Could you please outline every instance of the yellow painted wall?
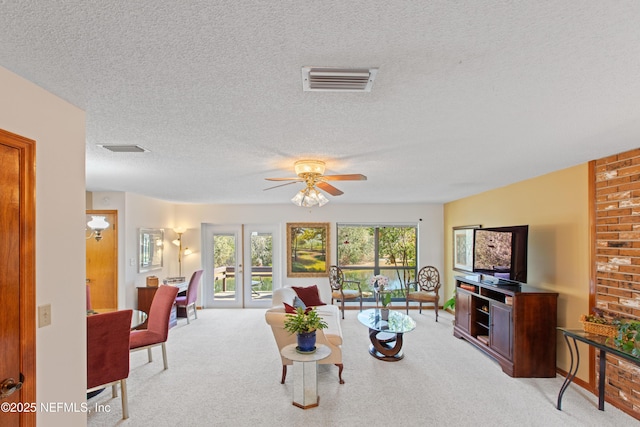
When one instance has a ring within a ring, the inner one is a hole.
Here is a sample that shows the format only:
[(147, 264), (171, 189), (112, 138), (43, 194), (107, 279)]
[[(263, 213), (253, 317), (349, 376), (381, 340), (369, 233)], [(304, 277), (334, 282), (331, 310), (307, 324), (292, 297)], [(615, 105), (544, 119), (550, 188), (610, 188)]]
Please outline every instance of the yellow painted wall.
[[(528, 248), (528, 284), (559, 293), (557, 321), (558, 325), (573, 328), (581, 328), (580, 315), (588, 312), (590, 268), (589, 246), (588, 164), (576, 166), (445, 204), (444, 210), (445, 260), (444, 282), (446, 299), (451, 296), (455, 285), (455, 275), (464, 274), (453, 270), (452, 227), (479, 224), (484, 227), (529, 225)], [(557, 366), (567, 372), (569, 366), (569, 355), (564, 340), (558, 336), (557, 347)], [(588, 382), (588, 364), (582, 362), (578, 377)], [(588, 355), (586, 347), (580, 347), (581, 355)]]

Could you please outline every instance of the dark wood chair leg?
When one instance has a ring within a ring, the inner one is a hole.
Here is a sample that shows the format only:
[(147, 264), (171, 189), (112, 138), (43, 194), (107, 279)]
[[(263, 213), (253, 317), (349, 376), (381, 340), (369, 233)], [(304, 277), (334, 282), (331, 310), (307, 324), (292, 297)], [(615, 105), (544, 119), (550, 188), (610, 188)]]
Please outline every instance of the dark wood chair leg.
[(343, 364), (335, 364), (339, 369), (339, 382), (340, 384), (344, 384), (344, 380), (342, 378)]
[(283, 367), (282, 372), (281, 384), (284, 384), (287, 372), (287, 366), (283, 364), (282, 369)]

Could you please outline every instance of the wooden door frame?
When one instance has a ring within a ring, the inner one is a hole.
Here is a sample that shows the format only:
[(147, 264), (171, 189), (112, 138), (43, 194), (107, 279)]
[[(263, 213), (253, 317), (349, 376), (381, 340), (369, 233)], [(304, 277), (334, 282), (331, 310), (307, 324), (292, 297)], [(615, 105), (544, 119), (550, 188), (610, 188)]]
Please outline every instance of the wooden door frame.
[[(35, 164), (36, 142), (12, 133), (0, 129), (0, 143), (19, 150), (20, 174), (19, 204), (20, 208), (20, 278), (19, 282), (20, 302), (20, 369), (24, 377), (24, 382), (20, 391), (20, 401), (26, 403), (36, 403), (36, 352), (35, 275)], [(20, 419), (20, 426), (36, 426), (36, 412), (22, 412)]]

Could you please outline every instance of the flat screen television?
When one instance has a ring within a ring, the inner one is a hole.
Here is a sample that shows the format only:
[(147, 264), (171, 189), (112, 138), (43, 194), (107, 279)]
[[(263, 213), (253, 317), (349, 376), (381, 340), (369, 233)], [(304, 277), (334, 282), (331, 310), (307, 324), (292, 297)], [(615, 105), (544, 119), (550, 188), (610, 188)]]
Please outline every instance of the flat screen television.
[(479, 228), (474, 230), (473, 271), (482, 274), (492, 275), (498, 278), (507, 279), (525, 283), (527, 279), (527, 257), (528, 235), (528, 225), (517, 226), (486, 228)]

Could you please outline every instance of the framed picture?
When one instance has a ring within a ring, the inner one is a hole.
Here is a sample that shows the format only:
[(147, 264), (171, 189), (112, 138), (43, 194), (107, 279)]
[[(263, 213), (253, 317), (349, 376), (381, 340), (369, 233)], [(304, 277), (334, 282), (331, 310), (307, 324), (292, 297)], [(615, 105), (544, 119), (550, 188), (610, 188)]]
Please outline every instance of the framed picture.
[(163, 268), (163, 255), (164, 233), (164, 229), (149, 229), (141, 228), (139, 231), (139, 255), (138, 272), (142, 273)]
[(473, 230), (482, 227), (479, 225), (472, 225), (466, 226), (453, 227), (453, 269), (459, 271), (469, 272), (473, 271), (473, 238), (474, 234)]
[(319, 277), (328, 276), (329, 272), (329, 262), (328, 257), (330, 253), (329, 246), (329, 223), (287, 223), (287, 277)]

